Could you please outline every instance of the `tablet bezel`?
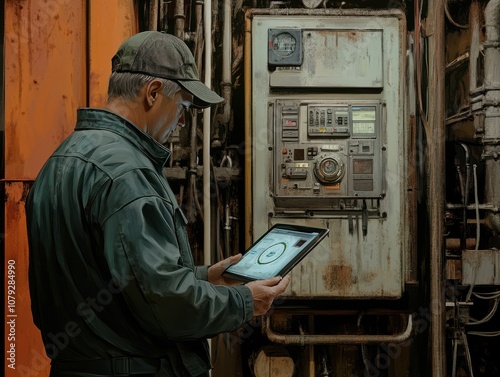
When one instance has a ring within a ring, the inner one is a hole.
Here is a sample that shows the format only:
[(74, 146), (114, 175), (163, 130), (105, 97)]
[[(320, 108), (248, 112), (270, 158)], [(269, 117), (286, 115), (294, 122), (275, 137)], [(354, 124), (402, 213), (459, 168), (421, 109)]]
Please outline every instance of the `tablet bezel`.
[(256, 241), (245, 251), (241, 260), (235, 264), (231, 265), (223, 272), (223, 276), (229, 278), (245, 282), (272, 278), (273, 276), (262, 278), (254, 277), (241, 274), (233, 271), (228, 270), (237, 265), (242, 261), (243, 261), (248, 252), (252, 250), (259, 242), (275, 229), (280, 229), (289, 230), (307, 233), (318, 233), (316, 237), (303, 249), (288, 262), (275, 276), (284, 276), (288, 273), (307, 255), (324, 239), (329, 232), (329, 229), (325, 228), (314, 227), (294, 224), (276, 223), (270, 228)]

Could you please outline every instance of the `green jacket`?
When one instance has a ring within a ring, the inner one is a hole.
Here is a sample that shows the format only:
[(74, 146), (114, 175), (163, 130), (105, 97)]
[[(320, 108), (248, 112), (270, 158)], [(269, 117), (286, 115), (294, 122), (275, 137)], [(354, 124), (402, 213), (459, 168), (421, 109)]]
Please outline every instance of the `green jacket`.
[(206, 338), (236, 329), (253, 317), (253, 302), (248, 286), (216, 286), (207, 282), (207, 267), (195, 268), (185, 228), (185, 219), (162, 172), (171, 152), (128, 121), (106, 110), (94, 109), (79, 109), (75, 131), (58, 148), (43, 167), (29, 193), (26, 205), (30, 256), (29, 279), (34, 321), (41, 332), (47, 354), (53, 360), (80, 360), (103, 359), (127, 355), (131, 356), (164, 358), (179, 375), (196, 376), (210, 369)]

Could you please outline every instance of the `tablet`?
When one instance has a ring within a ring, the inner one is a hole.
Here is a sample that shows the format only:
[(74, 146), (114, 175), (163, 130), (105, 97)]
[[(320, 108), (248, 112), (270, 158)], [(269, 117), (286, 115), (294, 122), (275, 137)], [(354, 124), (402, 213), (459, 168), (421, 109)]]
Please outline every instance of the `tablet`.
[(310, 252), (328, 234), (329, 230), (324, 228), (318, 228), (298, 225), (282, 224), (275, 224), (246, 251), (240, 261), (230, 266), (224, 271), (223, 275), (230, 278), (246, 282), (263, 279), (271, 278), (277, 276), (284, 276)]

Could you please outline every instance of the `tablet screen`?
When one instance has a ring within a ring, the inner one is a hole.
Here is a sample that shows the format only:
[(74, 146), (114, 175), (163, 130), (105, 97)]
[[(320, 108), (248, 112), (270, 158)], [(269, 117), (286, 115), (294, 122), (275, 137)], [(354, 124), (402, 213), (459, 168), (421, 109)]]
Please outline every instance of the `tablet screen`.
[(297, 263), (325, 236), (328, 231), (327, 229), (304, 227), (292, 225), (276, 224), (253, 245), (247, 251), (239, 262), (231, 266), (226, 270), (225, 274), (235, 278), (248, 281), (253, 280), (264, 279), (288, 273), (291, 268)]

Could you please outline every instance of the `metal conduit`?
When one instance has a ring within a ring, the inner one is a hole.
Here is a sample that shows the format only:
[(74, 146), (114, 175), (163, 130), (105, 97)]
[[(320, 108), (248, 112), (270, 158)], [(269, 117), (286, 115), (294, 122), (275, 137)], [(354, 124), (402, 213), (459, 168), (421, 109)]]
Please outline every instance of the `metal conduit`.
[[(484, 43), (484, 86), (485, 92), (483, 102), (483, 107), (485, 116), (484, 123), (484, 136), (482, 140), (484, 145), (483, 157), (486, 165), (485, 188), (485, 198), (488, 203), (493, 203), (496, 207), (500, 202), (500, 171), (500, 89), (500, 0), (490, 0), (486, 6), (484, 12), (486, 41)], [(500, 213), (496, 212), (489, 212), (486, 218), (486, 225), (495, 232), (500, 234)]]
[(358, 334), (354, 335), (348, 334), (326, 335), (320, 335), (316, 334), (312, 335), (303, 334), (299, 335), (289, 334), (282, 334), (275, 332), (271, 329), (269, 316), (266, 318), (263, 324), (264, 332), (270, 341), (281, 344), (294, 345), (307, 345), (330, 344), (362, 344), (385, 343), (401, 343), (409, 339), (412, 333), (413, 325), (412, 315), (409, 315), (406, 329), (401, 334), (385, 335)]

